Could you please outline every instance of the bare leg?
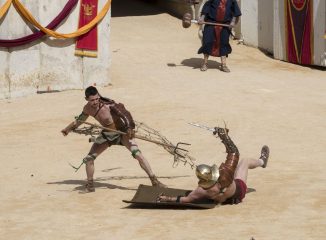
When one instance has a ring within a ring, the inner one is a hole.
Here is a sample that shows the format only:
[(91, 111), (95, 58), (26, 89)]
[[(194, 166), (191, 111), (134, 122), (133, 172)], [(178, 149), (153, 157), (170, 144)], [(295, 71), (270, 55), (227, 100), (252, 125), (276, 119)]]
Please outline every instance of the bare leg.
[(93, 180), (93, 177), (95, 169), (94, 164), (94, 160), (89, 160), (88, 162), (87, 160), (86, 167), (87, 180)]
[(239, 163), (238, 164), (235, 174), (235, 179), (237, 179), (237, 178), (242, 180), (246, 183), (247, 182), (248, 170), (249, 169), (254, 169), (258, 167), (262, 167), (265, 168), (267, 164), (267, 161), (269, 157), (269, 150), (268, 146), (263, 146), (261, 151), (261, 155), (259, 159), (251, 159), (253, 158), (245, 159), (241, 159)]
[(253, 159), (241, 159), (238, 164), (236, 169), (235, 176), (234, 174), (235, 179), (240, 179), (244, 181), (245, 183), (247, 182), (247, 178), (248, 174), (249, 165), (253, 166), (251, 167), (255, 166), (255, 163)]
[(89, 192), (94, 192), (95, 190), (93, 183), (93, 178), (95, 169), (94, 165), (94, 161), (96, 157), (100, 155), (102, 152), (108, 148), (109, 144), (105, 142), (106, 143), (100, 144), (98, 144), (94, 143), (91, 148), (89, 153), (84, 160), (86, 160), (85, 166), (86, 165), (87, 183), (86, 187)]
[[(95, 158), (97, 157), (105, 150), (109, 147), (109, 145), (106, 141), (105, 143), (99, 144), (94, 143), (91, 148), (89, 152), (88, 156), (94, 156)], [(94, 160), (96, 159), (91, 159), (93, 160), (88, 160), (86, 163), (86, 169), (87, 179), (89, 180), (93, 180), (94, 170), (95, 172), (94, 164)]]
[(200, 69), (202, 71), (206, 71), (208, 68), (208, 61), (209, 55), (208, 54), (204, 54), (204, 61)]
[(157, 186), (164, 187), (166, 186), (160, 182), (156, 177), (153, 172), (147, 160), (142, 154), (139, 149), (138, 146), (134, 140), (131, 140), (125, 137), (123, 137), (122, 140), (123, 145), (131, 152), (136, 160), (138, 160), (139, 164), (149, 177), (151, 181), (153, 186)]

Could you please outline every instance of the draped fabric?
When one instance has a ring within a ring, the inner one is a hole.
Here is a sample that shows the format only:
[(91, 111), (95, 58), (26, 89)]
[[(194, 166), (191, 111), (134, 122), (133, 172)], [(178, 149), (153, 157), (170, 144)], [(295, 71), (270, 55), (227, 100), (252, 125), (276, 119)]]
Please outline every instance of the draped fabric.
[[(27, 44), (39, 39), (45, 35), (45, 33), (41, 31), (37, 31), (37, 32), (21, 38), (9, 40), (6, 40), (0, 39), (0, 47), (5, 47), (9, 48), (10, 47), (15, 47)], [(78, 2), (78, 0), (69, 0), (68, 2), (62, 10), (46, 27), (46, 28), (50, 29), (54, 29), (70, 14), (71, 10), (75, 7)]]
[(9, 8), (10, 7), (13, 0), (7, 0), (4, 5), (0, 8), (0, 19), (6, 14)]
[[(221, 43), (221, 39), (222, 27), (214, 26), (215, 33), (215, 37), (211, 53), (212, 56), (222, 56), (225, 54), (221, 55), (220, 53)], [(226, 6), (227, 0), (220, 0), (220, 4), (218, 5), (215, 18), (217, 21), (218, 22), (224, 22), (224, 21), (226, 14)], [(231, 54), (231, 51), (227, 51), (230, 52)]]
[(36, 27), (47, 34), (48, 35), (57, 38), (75, 38), (82, 35), (86, 33), (102, 20), (108, 11), (111, 5), (111, 0), (108, 0), (98, 15), (89, 23), (74, 32), (66, 34), (56, 32), (50, 29), (44, 27), (36, 21), (34, 17), (32, 15), (19, 1), (20, 0), (14, 0), (14, 3), (18, 10), (24, 17), (24, 18)]
[(69, 0), (65, 7), (61, 12), (47, 27), (43, 27), (40, 23), (38, 23), (29, 11), (21, 4), (19, 0), (7, 0), (4, 5), (0, 9), (0, 19), (5, 15), (9, 8), (12, 2), (14, 4), (17, 10), (25, 19), (33, 25), (42, 31), (42, 34), (39, 32), (34, 33), (42, 35), (36, 35), (32, 34), (22, 38), (10, 40), (0, 40), (0, 47), (9, 47), (18, 46), (34, 41), (39, 38), (45, 34), (57, 38), (65, 39), (66, 38), (75, 38), (84, 34), (91, 30), (95, 26), (104, 18), (110, 8), (111, 4), (111, 0), (108, 0), (98, 15), (91, 21), (87, 24), (80, 28), (76, 31), (71, 33), (65, 34), (51, 30), (55, 28), (62, 22), (62, 20), (66, 18), (71, 11), (73, 7), (77, 4), (78, 0)]
[[(80, 56), (97, 57), (97, 26), (94, 26), (89, 32), (77, 38), (75, 54)], [(78, 28), (80, 28), (84, 26), (90, 22), (95, 18), (97, 14), (98, 0), (81, 0), (79, 18), (79, 24)]]
[(286, 22), (286, 45), (287, 61), (294, 63), (301, 64), (312, 64), (313, 52), (313, 0), (286, 0), (285, 14), (286, 18), (285, 20)]

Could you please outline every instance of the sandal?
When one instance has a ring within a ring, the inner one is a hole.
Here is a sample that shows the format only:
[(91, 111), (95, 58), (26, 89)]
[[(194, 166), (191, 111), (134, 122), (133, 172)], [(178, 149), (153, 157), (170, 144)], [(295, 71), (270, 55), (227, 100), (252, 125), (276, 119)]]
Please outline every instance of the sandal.
[(269, 157), (269, 147), (266, 145), (264, 145), (261, 150), (261, 154), (260, 159), (262, 159), (264, 163), (262, 166), (262, 168), (266, 168)]
[(228, 73), (230, 72), (230, 69), (225, 65), (221, 65), (221, 71)]
[(207, 71), (208, 68), (207, 63), (205, 63), (201, 66), (200, 70), (203, 71)]
[(86, 185), (85, 185), (87, 193), (88, 192), (95, 192), (95, 189), (93, 180), (88, 180)]

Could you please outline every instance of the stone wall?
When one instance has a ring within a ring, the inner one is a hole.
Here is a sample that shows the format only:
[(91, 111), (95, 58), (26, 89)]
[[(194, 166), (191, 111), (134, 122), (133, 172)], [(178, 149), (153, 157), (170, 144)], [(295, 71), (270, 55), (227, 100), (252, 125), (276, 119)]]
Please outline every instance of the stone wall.
[[(75, 46), (75, 39), (69, 39), (64, 40), (45, 37), (28, 45), (12, 48), (0, 48), (0, 99), (16, 97), (34, 94), (39, 90), (55, 90), (82, 89), (91, 84), (104, 85), (110, 83), (109, 68), (110, 70), (111, 57), (109, 49), (110, 21), (110, 11), (98, 26), (98, 58), (92, 58), (74, 56)], [(31, 12), (38, 22), (45, 26), (61, 11), (67, 2), (67, 0), (58, 0), (54, 1), (46, 0), (21, 0), (25, 7)], [(0, 22), (0, 39), (15, 39), (32, 33), (35, 27), (27, 25), (12, 5), (6, 16)], [(71, 13), (55, 31), (62, 33), (70, 33), (77, 30), (78, 25), (80, 2)], [(98, 9), (98, 13), (101, 9), (107, 0), (99, 0)], [(4, 4), (5, 0), (0, 0), (0, 7)]]

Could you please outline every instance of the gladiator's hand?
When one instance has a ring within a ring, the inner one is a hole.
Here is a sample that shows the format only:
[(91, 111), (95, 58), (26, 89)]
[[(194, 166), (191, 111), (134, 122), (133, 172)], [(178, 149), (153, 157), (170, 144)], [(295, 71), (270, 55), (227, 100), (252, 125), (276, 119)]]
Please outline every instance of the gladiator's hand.
[(237, 20), (237, 19), (235, 16), (231, 21), (229, 25), (229, 29), (232, 30), (232, 28), (234, 28), (236, 24)]
[(213, 134), (216, 135), (217, 133), (220, 138), (226, 135), (227, 133), (228, 135), (229, 129), (225, 128), (215, 127), (214, 130)]
[(135, 137), (135, 133), (134, 129), (128, 128), (127, 133), (127, 135), (129, 139), (133, 139)]
[(64, 135), (62, 136), (67, 136), (69, 133), (70, 132), (66, 129), (62, 129), (64, 130), (61, 130), (61, 133)]
[(204, 20), (201, 18), (199, 18), (197, 22), (199, 26), (200, 25), (203, 25), (204, 24)]
[(174, 202), (176, 201), (175, 197), (174, 197), (163, 195), (163, 193), (162, 193), (157, 197), (156, 202)]

